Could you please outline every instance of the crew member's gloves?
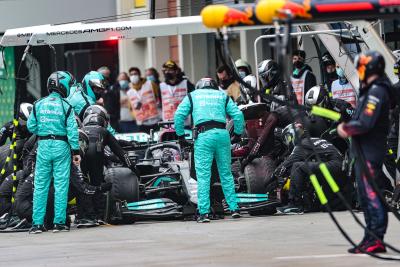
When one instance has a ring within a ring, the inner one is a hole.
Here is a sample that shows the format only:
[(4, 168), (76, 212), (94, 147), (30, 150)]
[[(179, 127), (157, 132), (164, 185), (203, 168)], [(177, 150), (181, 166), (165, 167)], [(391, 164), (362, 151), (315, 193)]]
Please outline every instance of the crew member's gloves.
[(184, 136), (179, 136), (178, 139), (179, 144), (181, 148), (182, 149), (186, 147), (189, 147), (191, 144), (186, 140)]
[(107, 183), (103, 183), (99, 186), (98, 186), (96, 191), (103, 193), (107, 192), (107, 191), (111, 190), (112, 186), (112, 183), (110, 182), (105, 182)]
[(239, 135), (235, 133), (234, 134), (231, 138), (231, 144), (237, 143), (241, 142), (241, 135)]
[(79, 167), (80, 165), (81, 159), (80, 155), (73, 155), (73, 164)]

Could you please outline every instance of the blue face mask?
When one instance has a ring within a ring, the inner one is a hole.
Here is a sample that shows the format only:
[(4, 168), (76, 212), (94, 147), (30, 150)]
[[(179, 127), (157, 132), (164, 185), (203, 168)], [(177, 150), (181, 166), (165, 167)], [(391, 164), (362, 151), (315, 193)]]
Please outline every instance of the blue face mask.
[(155, 75), (150, 75), (146, 77), (147, 81), (150, 81), (155, 82), (156, 80), (154, 76)]
[(244, 71), (238, 71), (239, 76), (243, 79), (246, 77), (246, 72)]
[(336, 67), (336, 72), (339, 78), (345, 78), (345, 74), (343, 69), (339, 67), (337, 69)]
[(122, 90), (123, 89), (128, 89), (129, 87), (129, 82), (126, 80), (121, 80), (120, 79), (119, 84)]

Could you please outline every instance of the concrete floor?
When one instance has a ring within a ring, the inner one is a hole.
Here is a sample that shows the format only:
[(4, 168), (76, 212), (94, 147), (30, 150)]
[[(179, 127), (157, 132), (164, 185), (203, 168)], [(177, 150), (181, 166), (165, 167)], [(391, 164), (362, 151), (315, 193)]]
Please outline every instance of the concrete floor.
[[(305, 267), (338, 266), (342, 267), (351, 266), (400, 266), (399, 262), (380, 261), (366, 256), (356, 256), (345, 253), (349, 246), (336, 229), (327, 214), (317, 213), (293, 216), (245, 217), (239, 220), (226, 219), (205, 224), (198, 224), (194, 222), (144, 222), (122, 226), (106, 226), (89, 229), (73, 229), (68, 233), (53, 234), (49, 232), (38, 235), (30, 235), (26, 233), (0, 234), (0, 266), (158, 266), (288, 266)], [(354, 239), (359, 240), (363, 232), (352, 220), (348, 213), (336, 213), (339, 220)], [(386, 240), (400, 248), (400, 223), (392, 215)]]

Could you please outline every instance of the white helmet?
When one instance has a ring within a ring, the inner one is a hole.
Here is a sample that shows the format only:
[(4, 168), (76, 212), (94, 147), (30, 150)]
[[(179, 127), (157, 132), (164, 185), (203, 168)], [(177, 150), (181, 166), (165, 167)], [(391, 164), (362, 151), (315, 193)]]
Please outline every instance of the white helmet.
[(242, 59), (239, 59), (235, 61), (235, 65), (237, 69), (240, 68), (247, 68), (248, 72), (248, 74), (252, 73), (251, 66), (250, 67), (249, 63)]
[(320, 87), (322, 86), (317, 85), (308, 90), (308, 91), (305, 96), (305, 104), (310, 106), (315, 105), (321, 105), (323, 104), (325, 100), (327, 95), (326, 90)]
[(242, 80), (251, 86), (252, 88), (256, 88), (257, 84), (257, 80), (255, 76), (251, 74), (247, 76)]
[(27, 121), (31, 112), (32, 112), (33, 106), (32, 104), (28, 103), (22, 103), (20, 104), (19, 113), (19, 119), (23, 121)]

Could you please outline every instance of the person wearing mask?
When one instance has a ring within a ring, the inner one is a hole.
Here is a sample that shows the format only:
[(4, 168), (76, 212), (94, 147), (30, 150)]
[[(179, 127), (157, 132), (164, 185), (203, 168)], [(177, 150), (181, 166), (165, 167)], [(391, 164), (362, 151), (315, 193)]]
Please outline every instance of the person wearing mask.
[(160, 119), (160, 115), (157, 103), (157, 98), (154, 92), (154, 88), (153, 87), (154, 83), (150, 81), (144, 81), (139, 89), (130, 89), (127, 93), (133, 113), (136, 119), (137, 124), (140, 132), (150, 133), (150, 130), (156, 128), (157, 124)]
[[(111, 151), (117, 156), (124, 165), (134, 170), (134, 167), (129, 158), (127, 153), (123, 149), (115, 138), (107, 129), (109, 122), (109, 118), (106, 110), (101, 106), (97, 105), (93, 105), (84, 113), (83, 130), (87, 135), (89, 139), (89, 146), (82, 163), (82, 170), (85, 175), (89, 177), (90, 183), (93, 186), (101, 186), (104, 181), (104, 177), (105, 155), (104, 150), (106, 146), (110, 147)], [(93, 212), (90, 213), (89, 219), (94, 219), (96, 216), (99, 221), (103, 218), (102, 213), (104, 208), (101, 200), (103, 195), (98, 193), (93, 195), (92, 202)]]
[(160, 87), (160, 83), (161, 83), (158, 71), (154, 68), (153, 67), (146, 69), (145, 73), (146, 79), (146, 80), (152, 82), (153, 84), (154, 92), (157, 98), (157, 102), (160, 108), (161, 108), (161, 98)]
[(238, 72), (239, 76), (243, 79), (247, 76), (251, 74), (252, 74), (251, 66), (246, 61), (242, 59), (239, 59), (235, 61), (235, 66)]
[[(346, 123), (338, 124), (337, 131), (342, 138), (352, 138), (351, 152), (355, 161), (354, 169), (358, 188), (358, 197), (365, 219), (367, 228), (375, 234), (380, 240), (375, 238), (366, 232), (364, 233), (364, 237), (359, 244), (348, 251), (350, 253), (362, 253), (365, 251), (372, 253), (386, 252), (385, 246), (381, 241), (384, 237), (388, 223), (387, 207), (381, 201), (371, 184), (369, 180), (370, 176), (380, 187), (384, 179), (384, 175), (382, 171), (382, 166), (386, 152), (387, 138), (390, 124), (389, 117), (389, 113), (391, 102), (395, 98), (391, 94), (391, 83), (386, 77), (384, 72), (385, 66), (385, 61), (383, 57), (379, 52), (373, 51), (366, 52), (368, 53), (358, 55), (355, 61), (355, 65), (358, 72), (361, 83), (360, 90), (360, 97), (351, 120)], [(363, 158), (359, 155), (364, 155), (365, 162), (362, 162)]]
[[(23, 148), (27, 150), (26, 157), (26, 169), (23, 170), (24, 174), (23, 179), (20, 179), (15, 195), (15, 201), (12, 212), (18, 219), (18, 223), (14, 227), (15, 222), (11, 222), (8, 224), (8, 228), (17, 229), (23, 229), (32, 223), (32, 205), (34, 177), (33, 173), (37, 151), (37, 136), (33, 135)], [(91, 227), (99, 225), (94, 220), (86, 219), (87, 213), (92, 205), (90, 196), (91, 196), (97, 192), (103, 192), (108, 191), (111, 187), (111, 183), (104, 183), (100, 186), (93, 186), (87, 183), (88, 179), (82, 174), (80, 167), (72, 163), (71, 162), (70, 180), (68, 194), (68, 201), (76, 198), (77, 206), (77, 212), (75, 222), (78, 228), (85, 227)], [(81, 130), (79, 130), (79, 154), (83, 159), (89, 144), (88, 136)], [(50, 200), (53, 199), (54, 191), (52, 188), (49, 192), (48, 204), (46, 208), (46, 223), (47, 229), (52, 228), (51, 221), (49, 221), (53, 215), (53, 206)]]
[(165, 81), (160, 84), (161, 99), (162, 111), (162, 121), (171, 121), (174, 119), (174, 115), (178, 106), (186, 95), (194, 90), (193, 84), (186, 78), (176, 62), (169, 60), (163, 64), (162, 69), (165, 79)]
[(71, 155), (76, 166), (80, 164), (78, 127), (75, 118), (72, 106), (64, 99), (69, 96), (74, 80), (70, 73), (62, 71), (58, 71), (51, 74), (47, 82), (47, 87), (49, 92), (49, 96), (42, 98), (34, 104), (32, 113), (29, 117), (27, 125), (29, 131), (39, 137), (35, 173), (33, 204), (33, 224), (30, 233), (35, 234), (41, 233), (46, 230), (43, 226), (49, 187), (52, 179), (54, 179), (55, 199), (55, 211), (53, 232), (69, 231), (69, 227), (66, 224), (66, 212), (70, 171)]
[(305, 95), (309, 89), (316, 85), (316, 78), (311, 69), (307, 64), (305, 64), (306, 55), (305, 51), (301, 50), (295, 50), (292, 57), (293, 67), (293, 72), (291, 77), (291, 81), (292, 87), (297, 99), (298, 104), (303, 105), (304, 103), (304, 99)]
[(125, 72), (121, 72), (117, 78), (117, 82), (114, 86), (119, 89), (120, 109), (120, 115), (119, 128), (121, 133), (132, 133), (137, 131), (138, 129), (136, 122), (132, 114), (132, 109), (127, 92), (130, 90), (129, 83), (129, 75)]
[(354, 88), (345, 76), (344, 70), (338, 65), (336, 67), (336, 71), (338, 78), (337, 80), (336, 80), (332, 83), (331, 88), (332, 99), (340, 99), (345, 101), (349, 103), (354, 108), (356, 107), (357, 95), (357, 94)]
[(90, 105), (99, 104), (103, 105), (104, 102), (102, 97), (106, 89), (106, 82), (104, 76), (100, 73), (96, 71), (91, 71), (84, 76), (81, 84), (77, 83), (73, 84), (71, 89), (71, 93), (68, 97), (67, 100), (73, 108), (75, 112), (79, 117), (82, 122), (83, 119), (83, 115), (85, 111)]
[[(283, 129), (282, 134), (285, 143), (287, 147), (292, 147), (293, 149), (290, 155), (282, 164), (278, 166), (274, 174), (281, 185), (285, 177), (290, 177), (289, 203), (285, 206), (277, 208), (278, 212), (282, 214), (302, 214), (304, 211), (304, 205), (309, 196), (304, 194), (309, 177), (309, 170), (314, 173), (320, 176), (319, 166), (321, 162), (315, 162), (316, 159), (314, 153), (318, 154), (321, 159), (327, 166), (332, 175), (337, 178), (336, 181), (341, 189), (345, 183), (342, 167), (343, 157), (333, 144), (321, 138), (306, 138), (305, 130), (302, 124), (298, 123), (294, 123), (289, 125)], [(330, 203), (333, 199), (334, 193), (327, 189), (326, 193)]]
[(322, 63), (324, 68), (325, 82), (329, 92), (331, 91), (331, 86), (334, 81), (338, 79), (338, 76), (336, 72), (336, 64), (334, 60), (329, 53), (325, 53), (322, 58)]
[(233, 177), (231, 171), (231, 153), (230, 149), (231, 145), (229, 133), (226, 129), (226, 115), (230, 116), (234, 122), (234, 138), (236, 142), (239, 139), (244, 129), (244, 119), (243, 114), (232, 100), (225, 93), (220, 91), (216, 82), (210, 78), (202, 78), (196, 85), (196, 90), (185, 97), (179, 106), (174, 118), (176, 132), (179, 138), (179, 143), (183, 147), (187, 144), (184, 135), (184, 122), (187, 116), (192, 115), (194, 123), (198, 130), (198, 136), (194, 144), (194, 157), (198, 188), (198, 203), (199, 215), (198, 222), (202, 223), (206, 222), (210, 222), (208, 215), (210, 211), (210, 190), (211, 168), (214, 157), (215, 158), (225, 198), (231, 212), (233, 218), (239, 218), (240, 215), (236, 197)]
[(114, 129), (118, 129), (118, 123), (120, 115), (120, 91), (118, 85), (118, 80), (116, 84), (113, 84), (111, 80), (111, 72), (109, 68), (105, 66), (101, 67), (97, 70), (97, 71), (103, 75), (105, 79), (106, 83), (105, 87), (106, 87), (103, 97), (104, 99), (104, 106), (108, 112), (110, 116), (110, 124)]
[(217, 69), (217, 79), (219, 82), (219, 89), (223, 91), (235, 101), (238, 100), (241, 95), (240, 88), (240, 84), (236, 81), (234, 80), (232, 75), (232, 71), (228, 66), (225, 65), (221, 66)]

